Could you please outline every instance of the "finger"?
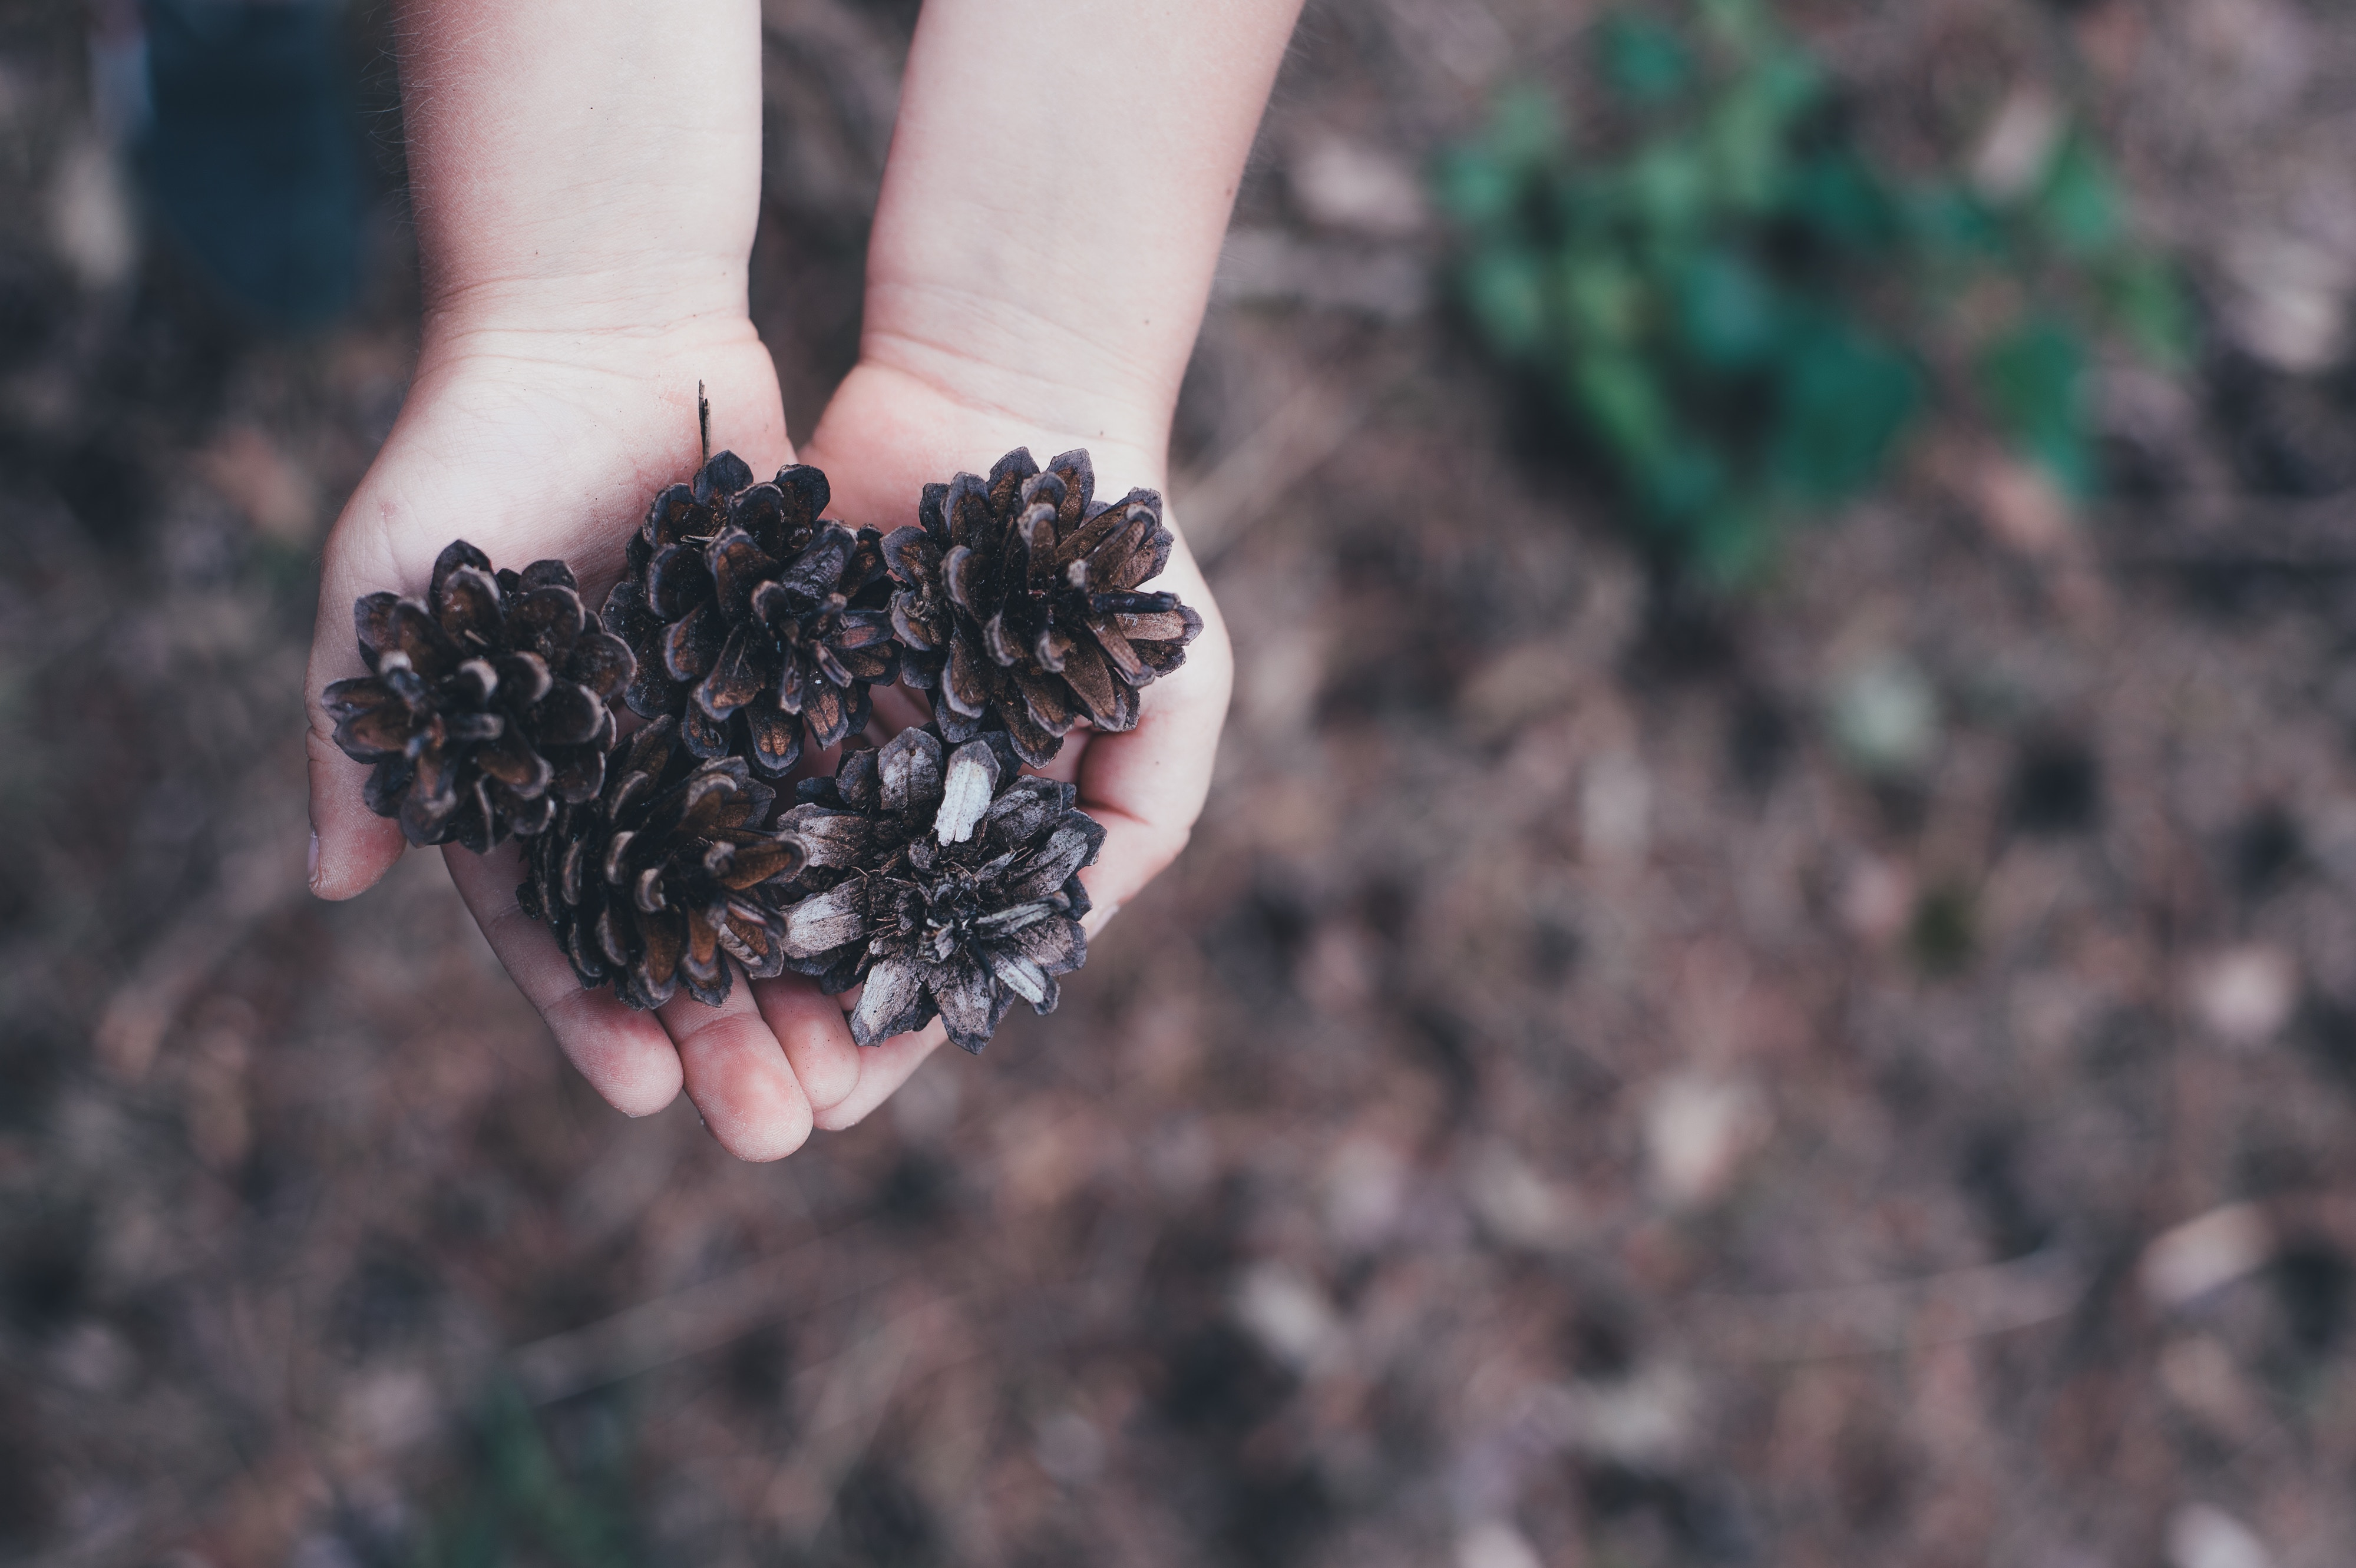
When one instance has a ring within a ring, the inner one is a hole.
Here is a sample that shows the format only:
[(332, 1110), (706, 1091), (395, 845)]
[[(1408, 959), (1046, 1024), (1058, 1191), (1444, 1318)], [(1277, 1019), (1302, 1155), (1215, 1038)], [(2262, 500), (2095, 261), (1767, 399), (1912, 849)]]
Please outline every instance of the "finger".
[(859, 1081), (850, 1094), (818, 1115), (817, 1124), (823, 1130), (841, 1131), (856, 1125), (893, 1093), (947, 1038), (945, 1026), (937, 1019), (922, 1029), (894, 1037), (878, 1046), (859, 1050)]
[(1066, 736), (1060, 748), (1044, 766), (1026, 767), (1023, 771), (1060, 782), (1077, 784), (1086, 757), (1097, 732), (1087, 727), (1076, 728)]
[(751, 989), (762, 1017), (780, 1044), (806, 1098), (819, 1116), (847, 1099), (856, 1090), (862, 1076), (862, 1052), (851, 1039), (841, 1005), (819, 990), (814, 981), (798, 975), (753, 982)]
[(1079, 919), (1082, 931), (1093, 940), (1123, 907), (1170, 866), (1189, 841), (1189, 829), (1144, 822), (1123, 812), (1099, 804), (1087, 806), (1088, 814), (1105, 828), (1106, 836), (1095, 862), (1079, 872), (1091, 901), (1089, 911)]
[(776, 1160), (795, 1151), (807, 1140), (813, 1125), (811, 1108), (776, 1036), (764, 1019), (748, 985), (739, 976), (721, 1008), (708, 1007), (682, 992), (658, 1010), (677, 1048), (688, 1093), (717, 1142), (739, 1159), (755, 1162)]
[(380, 880), (406, 849), (405, 838), (396, 821), (376, 816), (366, 805), (362, 792), (368, 770), (343, 754), (333, 743), (330, 728), (315, 699), (305, 738), (311, 833), (308, 887), (316, 897), (331, 901), (348, 900)]
[(652, 1015), (631, 1009), (608, 989), (584, 989), (548, 926), (524, 913), (514, 896), (520, 875), (520, 851), (513, 843), (483, 856), (451, 847), (443, 855), (452, 880), (503, 966), (545, 1021), (564, 1054), (600, 1095), (626, 1115), (642, 1116), (662, 1109), (677, 1097), (682, 1078), (680, 1058), (661, 1023)]
[(1088, 919), (1092, 932), (1170, 863), (1185, 845), (1207, 795), (1232, 684), (1232, 656), (1217, 607), (1182, 537), (1159, 583), (1174, 590), (1203, 616), (1205, 625), (1179, 670), (1142, 689), (1141, 721), (1130, 732), (1092, 734), (1081, 756), (1077, 779), (1080, 806), (1105, 826), (1108, 837), (1095, 865), (1081, 873), (1098, 909)]

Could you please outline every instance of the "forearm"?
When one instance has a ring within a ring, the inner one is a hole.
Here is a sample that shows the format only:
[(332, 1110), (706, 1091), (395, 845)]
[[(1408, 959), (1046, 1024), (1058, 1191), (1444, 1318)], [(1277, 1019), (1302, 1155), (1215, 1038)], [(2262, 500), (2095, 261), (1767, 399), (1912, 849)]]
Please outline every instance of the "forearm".
[(1161, 462), (1178, 388), (1196, 335), (1241, 171), (1299, 6), (1299, 0), (927, 0), (916, 35), (870, 253), (862, 361), (868, 369), (911, 379), (952, 401), (1042, 430), (1133, 448)]
[(427, 347), (483, 334), (572, 332), (662, 339), (744, 333), (747, 261), (759, 203), (761, 49), (757, 0), (700, 0), (683, 6), (642, 0), (482, 5), (479, 0), (408, 0), (402, 12), (400, 49), (405, 136), (425, 296)]

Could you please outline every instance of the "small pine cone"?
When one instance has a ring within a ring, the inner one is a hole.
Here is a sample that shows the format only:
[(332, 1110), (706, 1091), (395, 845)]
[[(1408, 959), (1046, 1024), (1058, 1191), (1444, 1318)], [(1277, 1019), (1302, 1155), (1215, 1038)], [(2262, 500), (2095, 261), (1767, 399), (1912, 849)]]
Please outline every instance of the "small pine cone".
[(830, 492), (823, 473), (807, 465), (788, 465), (771, 482), (755, 484), (750, 467), (730, 452), (713, 455), (688, 484), (674, 484), (659, 494), (628, 549), (628, 571), (605, 604), (605, 624), (629, 643), (639, 662), (626, 701), (642, 717), (678, 716), (685, 745), (701, 758), (743, 755), (766, 774), (782, 775), (799, 760), (805, 730), (813, 747), (830, 746), (865, 727), (871, 711), (870, 686), (897, 679), (898, 661), (888, 607), (891, 587), (877, 533), (821, 517)]
[(789, 834), (762, 827), (776, 801), (776, 791), (753, 777), (742, 758), (700, 761), (682, 744), (678, 722), (666, 716), (616, 744), (606, 765), (607, 784), (598, 797), (565, 807), (552, 828), (530, 847), (519, 901), (529, 916), (550, 923), (585, 987), (611, 981), (618, 997), (635, 1008), (650, 1009), (670, 999), (681, 985), (700, 1001), (717, 1008), (730, 994), (732, 955), (755, 978), (781, 974), (786, 958), (777, 937), (781, 895), (807, 859), (801, 842)]
[(1018, 997), (1044, 1015), (1059, 1000), (1056, 976), (1079, 968), (1087, 955), (1079, 918), (1090, 904), (1076, 871), (1095, 860), (1105, 829), (1076, 807), (1073, 785), (1018, 773), (1014, 750), (1002, 731), (987, 732), (949, 751), (929, 726), (905, 731), (881, 749), (847, 747), (834, 779), (804, 781), (802, 800), (778, 824), (804, 845), (810, 861), (796, 885), (810, 894), (784, 910), (782, 939), (788, 966), (813, 976), (831, 994), (864, 981), (865, 990), (848, 1020), (855, 1041), (866, 1046), (921, 1027), (938, 1012), (957, 1045), (978, 1053)]
[(364, 796), (377, 815), (398, 818), (409, 841), (420, 846), (454, 842), (481, 853), (510, 835), (530, 837), (546, 830), (561, 804), (590, 800), (599, 793), (615, 723), (607, 700), (632, 678), (634, 659), (626, 643), (591, 624), (571, 571), (560, 560), (535, 561), (521, 571), (494, 571), (485, 554), (459, 539), (440, 553), (423, 602), (382, 592), (365, 595), (354, 606), (359, 645), (370, 675), (331, 684), (323, 695), (337, 745), (353, 760), (374, 765)]
[(1062, 738), (1082, 719), (1105, 731), (1132, 730), (1141, 715), (1138, 689), (1179, 667), (1203, 620), (1173, 593), (1136, 591), (1165, 568), (1174, 538), (1162, 524), (1160, 494), (1136, 488), (1116, 505), (1094, 502), (1092, 464), (1086, 450), (1065, 453), (1040, 472), (1025, 449), (1001, 458), (986, 480), (966, 474), (924, 490), (918, 526), (897, 529), (883, 542), (899, 589), (891, 599), (893, 624), (905, 648), (903, 677), (912, 685), (937, 688), (936, 716), (945, 738), (954, 742), (1002, 726), (1023, 762), (1041, 766), (1059, 752)]

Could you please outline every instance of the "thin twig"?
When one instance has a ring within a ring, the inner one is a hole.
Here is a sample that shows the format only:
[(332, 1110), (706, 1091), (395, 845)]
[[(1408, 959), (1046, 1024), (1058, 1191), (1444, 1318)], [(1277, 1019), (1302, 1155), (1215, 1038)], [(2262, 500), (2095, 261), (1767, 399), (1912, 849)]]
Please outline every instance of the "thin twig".
[(1920, 1277), (1762, 1296), (1707, 1296), (1689, 1301), (1691, 1341), (1701, 1353), (1720, 1361), (1802, 1361), (1873, 1353), (1976, 1339), (2043, 1324), (2065, 1316), (2076, 1307), (2089, 1282), (2083, 1261), (2066, 1249), (2050, 1248), (2012, 1261)]
[[(215, 885), (166, 929), (138, 959), (125, 983), (114, 992), (92, 1033), (92, 1047), (99, 1062), (122, 1083), (136, 1083), (145, 1075), (179, 1012), (259, 923), (303, 895), (306, 888), (290, 834), (273, 834), (258, 825), (247, 837), (251, 845), (226, 857)], [(241, 788), (253, 793), (249, 798), (266, 798), (267, 782), (251, 777)]]

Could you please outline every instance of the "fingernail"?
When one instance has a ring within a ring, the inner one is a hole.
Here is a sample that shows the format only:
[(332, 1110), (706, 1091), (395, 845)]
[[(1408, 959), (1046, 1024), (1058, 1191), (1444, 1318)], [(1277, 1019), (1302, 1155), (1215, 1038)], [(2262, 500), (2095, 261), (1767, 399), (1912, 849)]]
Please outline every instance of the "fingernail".
[(318, 835), (316, 828), (311, 831), (307, 854), (307, 880), (310, 889), (316, 893), (318, 889), (320, 845)]

